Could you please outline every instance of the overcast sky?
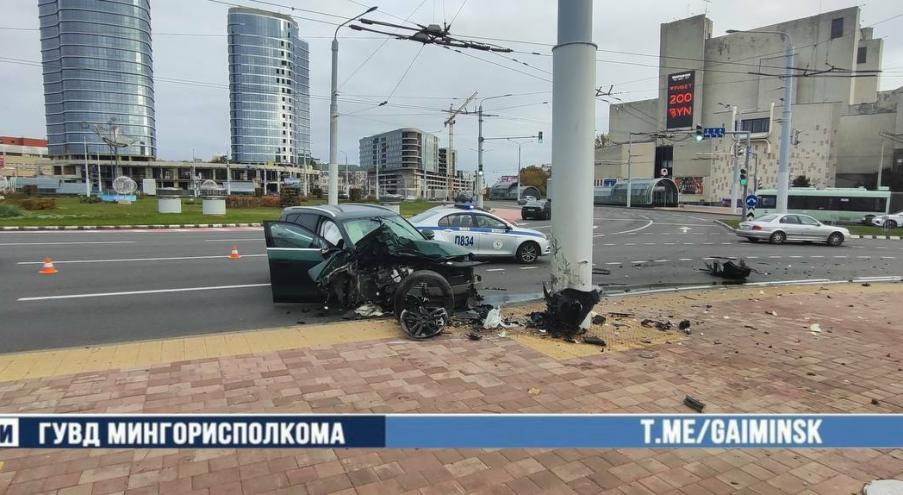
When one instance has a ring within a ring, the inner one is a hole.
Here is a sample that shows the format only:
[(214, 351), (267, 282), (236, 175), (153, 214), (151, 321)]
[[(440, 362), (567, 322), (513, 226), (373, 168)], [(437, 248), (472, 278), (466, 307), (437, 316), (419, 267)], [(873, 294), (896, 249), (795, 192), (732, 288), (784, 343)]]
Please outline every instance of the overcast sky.
[[(415, 127), (439, 134), (442, 147), (448, 142), (442, 110), (478, 91), (480, 97), (512, 93), (521, 95), (486, 102), (484, 110), (500, 116), (484, 122), (484, 136), (532, 135), (541, 130), (551, 138), (551, 45), (556, 41), (556, 1), (543, 0), (271, 0), (275, 3), (351, 17), (373, 2), (380, 8), (371, 17), (396, 23), (406, 18), (422, 24), (454, 20), (451, 32), (460, 37), (476, 36), (510, 40), (496, 42), (522, 52), (539, 52), (545, 55), (518, 53), (503, 56), (479, 52), (457, 53), (435, 46), (384, 38), (343, 28), (340, 32), (339, 77), (341, 98), (340, 105), (339, 142), (339, 161), (358, 162), (358, 139), (399, 127)], [(158, 156), (163, 159), (208, 158), (229, 148), (228, 78), (226, 35), (227, 5), (206, 0), (151, 0), (154, 56)], [(596, 0), (594, 7), (594, 40), (601, 49), (624, 53), (599, 52), (596, 85), (613, 85), (624, 101), (656, 97), (659, 24), (708, 11), (718, 37), (731, 28), (752, 28), (855, 5), (848, 0), (635, 0), (623, 2)], [(0, 11), (0, 135), (43, 137), (46, 133), (40, 68), (20, 61), (40, 61), (37, 0), (2, 0)], [(337, 18), (295, 10), (303, 37), (310, 43), (312, 155), (328, 159), (328, 100), (330, 80), (330, 43)], [(862, 5), (862, 26), (875, 24), (875, 37), (885, 38), (883, 68), (903, 67), (903, 16), (903, 4), (898, 0), (870, 0)], [(506, 141), (487, 142), (484, 163), (489, 178), (517, 172), (517, 144)], [(476, 169), (476, 117), (460, 116), (454, 134), (460, 169)], [(523, 165), (551, 162), (550, 138), (542, 144), (523, 142)], [(608, 104), (596, 104), (597, 131), (607, 131)], [(881, 90), (903, 86), (903, 75), (882, 76)], [(229, 0), (237, 4), (285, 12), (289, 10), (244, 0)], [(388, 98), (390, 104), (380, 107), (374, 105)], [(201, 83), (178, 83), (174, 79)]]

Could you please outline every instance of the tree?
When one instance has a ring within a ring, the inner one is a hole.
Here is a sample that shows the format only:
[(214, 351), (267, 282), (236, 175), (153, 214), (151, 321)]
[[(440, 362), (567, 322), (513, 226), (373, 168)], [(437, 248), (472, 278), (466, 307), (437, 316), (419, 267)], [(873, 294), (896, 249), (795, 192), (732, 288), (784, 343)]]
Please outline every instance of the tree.
[(522, 168), (519, 185), (520, 187), (533, 186), (538, 188), (543, 196), (547, 196), (546, 185), (549, 175), (542, 167), (536, 166), (530, 166)]
[(811, 187), (811, 181), (806, 175), (800, 175), (793, 179), (792, 183), (792, 187)]

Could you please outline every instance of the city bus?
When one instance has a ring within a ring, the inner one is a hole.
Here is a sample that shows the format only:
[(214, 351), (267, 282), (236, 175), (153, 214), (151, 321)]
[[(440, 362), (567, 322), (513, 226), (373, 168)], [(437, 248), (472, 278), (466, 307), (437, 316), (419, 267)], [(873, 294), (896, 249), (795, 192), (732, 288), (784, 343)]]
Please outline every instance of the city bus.
[[(891, 194), (890, 190), (868, 190), (862, 187), (858, 188), (829, 188), (817, 189), (812, 187), (800, 188), (790, 187), (788, 197), (788, 212), (805, 214), (827, 223), (861, 223), (865, 217), (887, 214), (890, 208)], [(758, 199), (758, 204), (754, 212), (756, 218), (776, 212), (776, 189), (761, 189), (756, 192)]]

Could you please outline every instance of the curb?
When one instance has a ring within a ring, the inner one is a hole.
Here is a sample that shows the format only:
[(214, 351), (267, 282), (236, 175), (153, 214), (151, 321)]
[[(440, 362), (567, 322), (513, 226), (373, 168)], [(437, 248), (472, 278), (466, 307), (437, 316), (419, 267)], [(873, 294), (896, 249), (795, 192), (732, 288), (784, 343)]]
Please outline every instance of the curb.
[(121, 230), (144, 229), (156, 229), (154, 230), (197, 228), (224, 228), (247, 227), (262, 227), (262, 223), (230, 223), (228, 224), (181, 224), (163, 225), (159, 224), (151, 225), (115, 225), (93, 226), (89, 225), (81, 226), (1, 226), (0, 230), (5, 231), (51, 231), (64, 230), (68, 231), (77, 230)]
[(899, 236), (881, 235), (851, 235), (850, 237), (854, 239), (869, 239), (888, 240), (900, 241), (903, 237)]
[(721, 226), (731, 232), (735, 232), (736, 229), (732, 227), (723, 221), (721, 220), (716, 219), (712, 221), (717, 224)]

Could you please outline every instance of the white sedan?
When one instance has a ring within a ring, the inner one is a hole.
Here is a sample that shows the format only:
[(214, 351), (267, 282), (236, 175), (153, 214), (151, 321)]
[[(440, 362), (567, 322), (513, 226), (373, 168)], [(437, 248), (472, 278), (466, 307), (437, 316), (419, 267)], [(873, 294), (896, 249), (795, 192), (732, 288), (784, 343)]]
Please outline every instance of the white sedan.
[(845, 228), (823, 224), (811, 216), (799, 214), (769, 214), (753, 220), (741, 222), (735, 232), (739, 236), (748, 238), (752, 242), (766, 240), (773, 244), (782, 244), (788, 241), (811, 242), (824, 242), (831, 246), (840, 246), (851, 233)]
[(893, 229), (899, 227), (903, 227), (903, 211), (886, 215), (878, 215), (871, 219), (871, 224), (881, 227), (885, 227), (889, 229)]
[(468, 205), (460, 206), (441, 206), (430, 209), (411, 218), (410, 222), (423, 233), (431, 232), (435, 239), (452, 243), (470, 250), (473, 255), (478, 258), (513, 257), (520, 263), (529, 264), (550, 253), (550, 244), (545, 234), (537, 231), (518, 227), (496, 216)]

